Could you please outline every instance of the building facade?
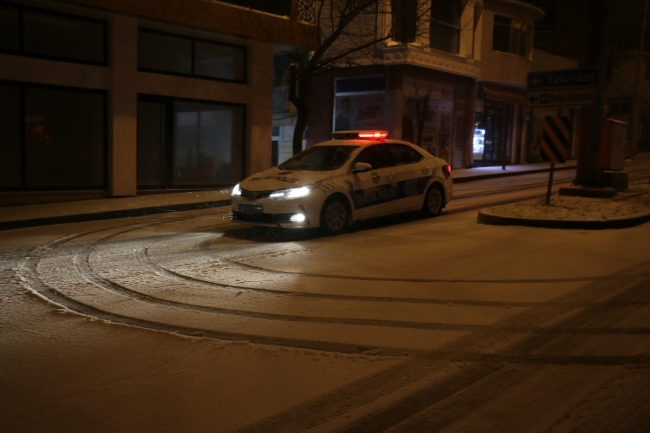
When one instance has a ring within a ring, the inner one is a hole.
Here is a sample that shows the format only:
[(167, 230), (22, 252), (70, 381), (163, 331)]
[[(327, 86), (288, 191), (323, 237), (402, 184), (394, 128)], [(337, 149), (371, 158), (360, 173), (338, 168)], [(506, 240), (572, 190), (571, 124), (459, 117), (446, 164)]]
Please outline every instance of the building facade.
[[(401, 2), (391, 1), (379, 2), (385, 9), (378, 9), (376, 26), (379, 35), (389, 35), (387, 39), (375, 46), (372, 59), (357, 59), (357, 66), (333, 68), (322, 73), (316, 78), (313, 88), (314, 97), (319, 103), (313, 104), (305, 140), (307, 146), (327, 139), (332, 131), (343, 129), (380, 129), (389, 131), (390, 136), (415, 143), (450, 162), (454, 168), (525, 162), (524, 139), (526, 135), (524, 101), (527, 73), (531, 71), (533, 26), (544, 14), (537, 8), (516, 0), (419, 0)], [(279, 149), (290, 149), (290, 137), (282, 140), (282, 124), (277, 120)], [(277, 112), (275, 117), (290, 125), (292, 116), (290, 110)], [(291, 152), (279, 150), (280, 160)]]
[(229, 187), (248, 174), (268, 167), (273, 153), (268, 141), (272, 134), (273, 88), (273, 55), (282, 46), (314, 47), (316, 39), (315, 27), (300, 19), (298, 1), (260, 2), (212, 2), (201, 0), (170, 1), (81, 0), (73, 2), (46, 0), (0, 1), (0, 130), (0, 205), (7, 205), (112, 196), (131, 196), (146, 192)]

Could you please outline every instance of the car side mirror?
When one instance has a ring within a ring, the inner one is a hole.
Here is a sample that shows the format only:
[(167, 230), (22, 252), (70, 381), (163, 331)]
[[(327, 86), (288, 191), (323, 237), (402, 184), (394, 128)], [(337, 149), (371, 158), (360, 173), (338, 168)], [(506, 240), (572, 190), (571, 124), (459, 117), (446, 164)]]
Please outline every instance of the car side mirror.
[(353, 166), (352, 171), (354, 173), (364, 172), (372, 170), (372, 166), (368, 163), (360, 162), (358, 162)]

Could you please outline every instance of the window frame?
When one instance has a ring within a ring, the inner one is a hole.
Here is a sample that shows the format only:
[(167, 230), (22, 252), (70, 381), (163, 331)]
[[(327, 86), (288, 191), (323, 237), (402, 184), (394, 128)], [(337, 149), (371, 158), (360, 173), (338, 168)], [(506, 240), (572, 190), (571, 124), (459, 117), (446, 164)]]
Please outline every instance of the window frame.
[[(518, 20), (506, 15), (496, 14), (494, 15), (493, 24), (492, 51), (501, 52), (512, 54), (526, 59), (530, 59), (531, 45), (531, 26), (520, 20)], [(508, 51), (495, 48), (495, 29), (498, 25), (499, 28), (507, 28), (508, 32)], [(502, 23), (497, 23), (497, 17), (510, 20), (508, 24)], [(525, 43), (525, 54), (520, 53), (522, 39)], [(520, 25), (528, 29), (525, 31), (516, 28), (516, 25)], [(515, 46), (513, 46), (513, 41), (516, 41)]]
[[(448, 3), (452, 1), (455, 1), (458, 7), (457, 24), (439, 19), (434, 18), (434, 2), (437, 0), (431, 0), (431, 9), (429, 21), (429, 47), (435, 50), (444, 52), (455, 55), (459, 55), (460, 49), (461, 27), (463, 8), (463, 4), (462, 0), (444, 0), (440, 3)], [(434, 26), (443, 28), (452, 31), (456, 37), (456, 51), (450, 51), (434, 47), (431, 42), (433, 33)]]
[[(18, 9), (18, 30), (19, 46), (18, 50), (7, 49), (0, 48), (0, 53), (16, 55), (47, 60), (63, 61), (65, 62), (107, 67), (108, 65), (108, 23), (106, 20), (94, 18), (47, 9), (19, 4), (0, 0), (0, 6), (4, 6)], [(103, 30), (102, 33), (103, 40), (102, 47), (102, 61), (98, 61), (79, 59), (62, 56), (34, 53), (25, 51), (25, 36), (24, 13), (25, 11), (38, 13), (47, 15), (92, 23), (101, 25)]]
[[(177, 76), (181, 77), (233, 83), (238, 84), (248, 84), (248, 51), (246, 46), (200, 38), (162, 31), (145, 27), (138, 27), (138, 50), (140, 40), (139, 36), (140, 32), (176, 38), (191, 41), (191, 71), (189, 74), (185, 73), (166, 71), (152, 68), (141, 67), (138, 60), (138, 71), (143, 72)], [(204, 75), (200, 75), (195, 72), (196, 66), (196, 44), (197, 42), (240, 49), (243, 52), (242, 79), (237, 79), (221, 78)]]

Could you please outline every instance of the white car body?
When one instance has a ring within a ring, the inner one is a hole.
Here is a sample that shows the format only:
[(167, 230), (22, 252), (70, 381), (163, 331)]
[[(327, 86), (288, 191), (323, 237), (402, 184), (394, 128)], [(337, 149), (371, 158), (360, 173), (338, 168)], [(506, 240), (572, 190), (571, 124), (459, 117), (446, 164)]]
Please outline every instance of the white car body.
[[(427, 210), (425, 201), (430, 188), (435, 188), (442, 193), (430, 215), (436, 215), (452, 197), (452, 181), (451, 170), (447, 162), (430, 154), (417, 146), (402, 141), (377, 138), (349, 138), (330, 140), (310, 147), (279, 166), (269, 169), (246, 178), (233, 189), (231, 219), (235, 221), (256, 225), (290, 228), (312, 228), (325, 226), (324, 204), (337, 200), (346, 207), (345, 224), (374, 217), (417, 210)], [(350, 154), (340, 167), (328, 170), (291, 169), (314, 155), (318, 156), (327, 153), (336, 164), (346, 154)], [(345, 131), (332, 136), (357, 137), (360, 131)], [(367, 164), (355, 165), (368, 160), (382, 166), (388, 161), (388, 166), (370, 168)], [(330, 232), (339, 230), (330, 228)], [(333, 146), (328, 149), (319, 148)]]

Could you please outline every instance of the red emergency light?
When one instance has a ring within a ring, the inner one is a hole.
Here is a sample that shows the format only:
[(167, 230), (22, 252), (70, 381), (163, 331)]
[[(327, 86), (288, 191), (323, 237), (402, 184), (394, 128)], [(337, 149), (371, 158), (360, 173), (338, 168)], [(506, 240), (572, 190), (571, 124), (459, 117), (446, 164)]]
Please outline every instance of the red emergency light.
[(357, 134), (359, 138), (368, 138), (383, 139), (387, 137), (389, 132), (385, 131), (361, 131)]

